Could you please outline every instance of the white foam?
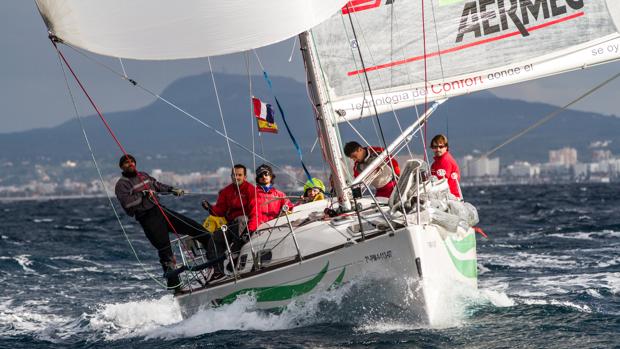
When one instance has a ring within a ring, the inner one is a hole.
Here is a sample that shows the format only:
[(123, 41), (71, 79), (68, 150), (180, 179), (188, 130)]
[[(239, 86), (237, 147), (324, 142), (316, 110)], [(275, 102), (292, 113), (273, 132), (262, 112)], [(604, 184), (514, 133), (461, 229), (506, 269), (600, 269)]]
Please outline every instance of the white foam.
[(245, 331), (249, 330), (262, 331), (283, 330), (312, 324), (321, 321), (319, 314), (319, 305), (325, 301), (335, 305), (340, 305), (344, 297), (355, 283), (349, 282), (334, 290), (313, 293), (297, 299), (285, 307), (281, 313), (277, 314), (256, 310), (256, 299), (251, 295), (244, 295), (237, 298), (233, 303), (215, 308), (202, 309), (189, 318), (177, 324), (163, 328), (156, 329), (147, 334), (147, 338), (160, 338), (171, 339), (181, 337), (191, 337), (223, 330), (240, 330)]
[(595, 298), (603, 299), (604, 298), (600, 293), (593, 289), (588, 289), (586, 292), (591, 296)]
[(610, 273), (604, 276), (603, 279), (607, 284), (608, 288), (610, 289), (612, 293), (616, 295), (620, 295), (620, 272), (615, 272), (617, 273)]
[(0, 328), (5, 329), (0, 332), (0, 338), (30, 334), (37, 334), (37, 337), (44, 339), (53, 340), (47, 335), (50, 329), (58, 326), (63, 323), (70, 321), (70, 319), (53, 313), (54, 310), (45, 305), (47, 301), (33, 301), (27, 304), (14, 304), (14, 301), (10, 299), (5, 299), (0, 302)]
[(490, 272), (490, 269), (481, 264), (478, 264), (478, 275), (481, 275)]
[(51, 218), (36, 218), (32, 220), (34, 221), (32, 222), (37, 223), (47, 223), (52, 222), (55, 220)]
[(549, 234), (550, 236), (567, 239), (592, 240), (596, 238), (620, 238), (620, 232), (611, 230), (601, 230), (603, 231), (585, 232), (559, 233)]
[(571, 308), (581, 312), (587, 313), (591, 313), (592, 309), (587, 305), (583, 304), (579, 304), (569, 301), (563, 301), (552, 299), (547, 300), (545, 299), (523, 299), (522, 302), (529, 305), (550, 305), (562, 307)]
[(513, 299), (508, 296), (504, 291), (487, 289), (480, 290), (481, 295), (494, 305), (494, 306), (499, 307), (510, 307), (515, 305), (517, 303)]
[(134, 301), (125, 303), (104, 304), (99, 306), (96, 312), (90, 320), (90, 327), (96, 331), (102, 332), (107, 340), (114, 340), (127, 337), (142, 336), (148, 333), (154, 329), (180, 322), (182, 319), (180, 311), (172, 296), (167, 295), (159, 299), (155, 300)]
[(423, 328), (423, 326), (404, 323), (398, 322), (387, 321), (385, 322), (379, 322), (364, 324), (360, 326), (355, 327), (353, 331), (364, 333), (378, 333), (382, 334), (387, 333), (400, 332), (411, 331), (417, 329)]
[(551, 268), (571, 270), (578, 264), (574, 257), (566, 255), (551, 255), (520, 252), (515, 254), (504, 253), (500, 254), (479, 254), (479, 259), (484, 262), (499, 265), (508, 266), (513, 268), (534, 269), (544, 269)]
[(21, 255), (15, 256), (13, 258), (22, 268), (25, 272), (30, 273), (37, 274), (35, 270), (31, 269), (32, 268), (28, 267), (32, 265), (32, 260), (31, 262), (28, 258), (30, 255), (23, 254), (25, 255)]

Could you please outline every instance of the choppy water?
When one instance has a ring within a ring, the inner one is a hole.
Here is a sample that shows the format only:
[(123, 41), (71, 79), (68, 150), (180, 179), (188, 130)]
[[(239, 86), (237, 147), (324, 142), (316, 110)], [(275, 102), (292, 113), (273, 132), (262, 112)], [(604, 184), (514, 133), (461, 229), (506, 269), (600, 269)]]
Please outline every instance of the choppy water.
[[(489, 234), (490, 240), (479, 239), (479, 292), (469, 296), (464, 304), (447, 305), (454, 315), (442, 328), (431, 328), (414, 323), (399, 309), (364, 304), (372, 295), (372, 286), (349, 285), (333, 292), (316, 296), (302, 304), (294, 304), (279, 315), (252, 311), (252, 299), (246, 298), (224, 307), (203, 311), (184, 321), (172, 298), (150, 279), (129, 248), (105, 199), (0, 203), (0, 348), (43, 348), (52, 347), (127, 348), (261, 347), (268, 348), (311, 347), (331, 348), (338, 347), (438, 347), (503, 348), (552, 347), (606, 348), (620, 346), (620, 189), (618, 185), (568, 185), (564, 186), (525, 186), (466, 188), (464, 196), (478, 207), (481, 219), (480, 226)], [(135, 223), (124, 218), (131, 241), (147, 271), (158, 275), (160, 271), (154, 252)], [(197, 218), (202, 216), (196, 196), (178, 199), (167, 198), (167, 204)]]

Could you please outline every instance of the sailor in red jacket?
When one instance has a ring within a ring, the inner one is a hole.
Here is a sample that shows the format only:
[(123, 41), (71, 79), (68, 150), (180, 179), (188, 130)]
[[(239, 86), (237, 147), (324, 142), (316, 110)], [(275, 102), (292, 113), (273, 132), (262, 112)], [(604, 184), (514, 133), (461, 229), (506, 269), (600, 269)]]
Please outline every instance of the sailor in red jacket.
[[(363, 147), (358, 143), (353, 141), (346, 144), (345, 143), (344, 150), (345, 155), (355, 161), (353, 168), (354, 176), (357, 177), (363, 170), (369, 166), (372, 161), (385, 149), (380, 147)], [(398, 163), (392, 155), (390, 160), (391, 166), (382, 166), (378, 168), (370, 184), (376, 188), (376, 196), (389, 198), (396, 184), (395, 178), (392, 173), (392, 167), (396, 176), (400, 175), (400, 171)], [(386, 164), (388, 163), (386, 158)]]
[(229, 225), (233, 224), (239, 217), (247, 216), (247, 227), (250, 232), (256, 231), (257, 223), (255, 211), (255, 187), (251, 183), (247, 182), (247, 170), (244, 165), (236, 164), (233, 168), (231, 175), (233, 183), (225, 187), (220, 191), (215, 205), (211, 205), (207, 200), (203, 201), (203, 207), (216, 216), (225, 217)]
[(460, 171), (456, 162), (449, 152), (448, 141), (446, 136), (439, 134), (434, 137), (431, 142), (431, 148), (435, 154), (433, 163), (431, 167), (431, 174), (435, 176), (439, 179), (446, 178), (448, 182), (451, 193), (458, 198), (462, 198), (459, 182), (460, 180)]
[(263, 223), (279, 217), (282, 213), (282, 209), (286, 205), (289, 211), (294, 206), (287, 197), (286, 194), (274, 187), (274, 182), (275, 176), (270, 166), (263, 164), (256, 169), (256, 199), (257, 219), (259, 225)]
[[(221, 229), (214, 232), (213, 235), (214, 246), (208, 246), (216, 249), (211, 254), (219, 256), (227, 249), (226, 242), (227, 240), (232, 253), (238, 251), (248, 240), (251, 233), (255, 231), (258, 226), (255, 207), (255, 186), (246, 181), (247, 177), (247, 170), (245, 166), (237, 164), (233, 167), (231, 175), (233, 182), (220, 191), (215, 205), (211, 205), (207, 200), (203, 201), (202, 205), (204, 209), (208, 210), (211, 215), (225, 217), (227, 221), (226, 240)], [(222, 273), (222, 264), (217, 272)]]

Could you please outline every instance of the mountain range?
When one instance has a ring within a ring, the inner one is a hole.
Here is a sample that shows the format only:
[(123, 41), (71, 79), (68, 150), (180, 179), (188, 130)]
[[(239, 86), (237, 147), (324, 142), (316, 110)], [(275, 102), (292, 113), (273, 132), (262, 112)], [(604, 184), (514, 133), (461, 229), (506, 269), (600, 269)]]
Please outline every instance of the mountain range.
[[(159, 167), (167, 169), (221, 166), (231, 162), (224, 138), (161, 101), (156, 101), (149, 105), (136, 110), (106, 114), (106, 118), (127, 151), (145, 159), (149, 154), (153, 163), (161, 162)], [(497, 98), (488, 91), (452, 99), (442, 105), (430, 120), (427, 130), (428, 138), (439, 132), (448, 135), (452, 153), (456, 156), (486, 152), (558, 108), (552, 105)], [(580, 161), (589, 161), (591, 153), (590, 143), (610, 140), (609, 149), (615, 153), (620, 152), (620, 118), (593, 113), (565, 110), (553, 119), (499, 150), (496, 154), (504, 165), (516, 160), (547, 162), (549, 150), (570, 146), (578, 149)], [(0, 134), (0, 160), (13, 162), (46, 159), (50, 161), (85, 160), (90, 157), (78, 121), (74, 119), (57, 126), (13, 133)], [(316, 129), (304, 84), (289, 78), (272, 77), (274, 92), (282, 104), (291, 130), (301, 145), (307, 162), (316, 165), (322, 164), (319, 149), (309, 152), (316, 140)], [(257, 128), (250, 112), (250, 102), (247, 76), (221, 73), (215, 75), (227, 133), (248, 148), (252, 148), (252, 128)], [(187, 112), (224, 133), (211, 76), (204, 74), (179, 79), (164, 90), (161, 95)], [(255, 150), (276, 163), (298, 164), (297, 155), (279, 114), (275, 116), (280, 130), (278, 134), (263, 134), (260, 141), (255, 133)], [(121, 154), (100, 120), (92, 111), (82, 111), (84, 127), (93, 145), (98, 158), (115, 165), (115, 161)], [(376, 119), (368, 118), (354, 124), (369, 142), (379, 144)], [(261, 77), (252, 77), (253, 95), (275, 105), (271, 92)], [(388, 142), (398, 134), (398, 125), (393, 115), (382, 115), (379, 120)], [(403, 127), (411, 123), (417, 116), (414, 108), (398, 111), (398, 120)], [(247, 162), (252, 160), (245, 151), (233, 145), (233, 162)], [(359, 140), (349, 125), (341, 125), (342, 140)], [(412, 142), (413, 153), (422, 153), (420, 138)]]

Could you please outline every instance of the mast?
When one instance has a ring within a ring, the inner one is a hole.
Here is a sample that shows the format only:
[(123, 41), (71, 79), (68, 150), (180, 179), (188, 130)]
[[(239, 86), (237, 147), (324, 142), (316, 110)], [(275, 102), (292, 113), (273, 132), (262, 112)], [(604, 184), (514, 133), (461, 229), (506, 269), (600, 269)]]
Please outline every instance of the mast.
[(319, 65), (316, 59), (316, 54), (313, 49), (310, 33), (306, 31), (299, 35), (301, 52), (306, 66), (308, 85), (313, 100), (317, 103), (315, 106), (317, 110), (317, 121), (319, 126), (318, 135), (321, 141), (320, 143), (323, 148), (326, 159), (330, 165), (332, 176), (332, 184), (340, 202), (344, 209), (349, 210), (351, 207), (351, 190), (347, 187), (345, 167), (346, 163), (343, 155), (341, 142), (337, 130), (338, 124), (336, 121), (325, 90), (320, 73)]

